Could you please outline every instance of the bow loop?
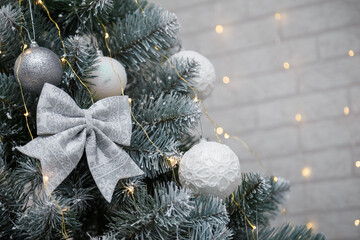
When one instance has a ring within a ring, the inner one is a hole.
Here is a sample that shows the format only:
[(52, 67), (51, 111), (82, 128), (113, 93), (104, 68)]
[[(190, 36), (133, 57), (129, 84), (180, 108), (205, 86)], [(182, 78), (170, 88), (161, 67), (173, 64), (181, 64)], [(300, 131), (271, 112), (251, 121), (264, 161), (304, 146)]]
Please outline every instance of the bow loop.
[[(114, 142), (126, 146), (130, 146), (132, 127), (129, 102), (127, 96), (112, 96), (114, 97), (109, 97), (97, 102), (89, 108), (93, 121), (93, 125), (100, 130), (109, 138)], [(121, 121), (121, 125), (117, 124)]]
[(70, 96), (60, 89), (50, 84), (45, 83), (41, 94), (39, 100), (37, 108), (37, 135), (55, 134), (64, 131), (73, 127), (85, 124), (83, 111), (79, 108), (75, 102)]
[(60, 89), (50, 84), (45, 84), (40, 97), (37, 109), (37, 119), (38, 137), (22, 147), (16, 147), (19, 151), (29, 156), (40, 159), (43, 174), (48, 177), (47, 184), (49, 191), (52, 192), (75, 168), (80, 160), (85, 148), (89, 167), (91, 172), (98, 187), (106, 200), (110, 202), (116, 185), (120, 179), (137, 176), (143, 174), (142, 170), (137, 166), (126, 152), (117, 144), (130, 145), (131, 133), (132, 128), (129, 104), (127, 96), (117, 96), (104, 99), (97, 102), (88, 109), (80, 109), (69, 95)]

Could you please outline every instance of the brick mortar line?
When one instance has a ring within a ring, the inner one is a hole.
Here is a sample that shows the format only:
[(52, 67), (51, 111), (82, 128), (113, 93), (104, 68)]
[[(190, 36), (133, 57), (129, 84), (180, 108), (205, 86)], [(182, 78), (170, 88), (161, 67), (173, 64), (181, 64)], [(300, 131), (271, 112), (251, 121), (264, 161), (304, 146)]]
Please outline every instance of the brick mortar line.
[[(290, 154), (283, 156), (282, 155), (280, 160), (279, 157), (281, 156), (269, 157), (261, 160), (265, 163), (274, 163), (281, 160), (282, 159), (288, 157), (298, 156), (301, 157), (307, 157), (306, 155), (312, 154), (316, 154), (324, 152), (331, 150), (350, 151), (354, 148), (348, 144), (344, 144), (342, 145), (335, 146), (333, 147), (325, 147), (313, 150), (301, 151), (299, 151), (294, 154)], [(252, 158), (243, 158), (242, 161), (245, 164), (254, 162), (254, 159)], [(356, 144), (355, 143), (355, 147), (360, 147), (360, 143)], [(352, 157), (353, 164), (355, 163), (354, 160), (355, 160), (353, 156)], [(297, 155), (300, 154), (302, 155)]]
[[(274, 162), (276, 158), (282, 158), (291, 157), (295, 155), (303, 153), (305, 154), (309, 154), (317, 152), (324, 150), (342, 148), (348, 147), (350, 145), (360, 145), (360, 140), (359, 142), (355, 142), (343, 144), (339, 144), (331, 146), (327, 146), (308, 150), (304, 149), (297, 149), (291, 152), (284, 154), (279, 154), (277, 155), (273, 153), (267, 154), (265, 157), (263, 154), (259, 154), (261, 159), (264, 163), (269, 162)], [(245, 158), (241, 161), (251, 162), (249, 161), (257, 161), (255, 157), (255, 156), (252, 158)], [(233, 135), (238, 136), (248, 143), (248, 141), (241, 135), (243, 134), (235, 134), (237, 133), (231, 135)], [(258, 152), (257, 148), (250, 144), (249, 147)], [(239, 148), (242, 148), (242, 144), (238, 143)]]
[[(325, 63), (330, 63), (333, 61), (339, 60), (343, 60), (351, 57), (345, 54), (344, 55), (340, 55), (335, 57), (318, 59), (314, 61), (310, 61), (299, 64), (291, 67), (290, 70), (284, 70), (284, 69), (280, 67), (269, 70), (254, 72), (246, 74), (233, 75), (232, 78), (238, 78), (242, 79), (254, 77), (258, 77), (265, 76), (270, 74), (279, 73), (286, 71), (296, 71), (297, 68), (302, 68), (310, 66), (313, 66), (320, 62)], [(356, 58), (360, 56), (355, 56), (357, 57), (353, 57), (351, 58)], [(280, 63), (279, 66), (281, 65)]]
[[(360, 206), (358, 207), (347, 208), (337, 209), (333, 209), (315, 210), (310, 210), (300, 211), (288, 212), (287, 215), (289, 217), (297, 217), (308, 216), (309, 214), (314, 215), (327, 215), (331, 210), (331, 213), (337, 213), (341, 212), (341, 213), (345, 212), (349, 212), (358, 210), (358, 211), (360, 210)], [(355, 214), (354, 214), (355, 216), (357, 215)]]
[[(216, 113), (227, 111), (231, 109), (235, 109), (243, 107), (248, 108), (255, 107), (267, 104), (273, 103), (279, 100), (291, 100), (302, 97), (309, 97), (319, 95), (330, 94), (339, 91), (347, 91), (350, 87), (354, 87), (352, 83), (349, 83), (349, 84), (341, 86), (333, 87), (326, 89), (322, 89), (318, 91), (317, 90), (311, 91), (301, 92), (297, 94), (288, 94), (280, 96), (268, 98), (262, 100), (245, 102), (237, 102), (233, 104), (227, 104), (223, 106), (225, 107), (208, 107), (209, 112), (218, 112)], [(360, 86), (360, 82), (355, 84), (355, 87)], [(207, 104), (205, 101), (205, 105)]]
[[(241, 19), (234, 21), (230, 21), (227, 23), (222, 24), (225, 25), (234, 25), (234, 24), (251, 22), (271, 17), (273, 17), (273, 16), (275, 12), (269, 12), (261, 15), (255, 16), (248, 15), (248, 10), (247, 8), (247, 13), (245, 17), (246, 21), (243, 20), (245, 19)], [(311, 6), (315, 6), (325, 4), (323, 3), (343, 2), (343, 0), (322, 0), (324, 1), (309, 3), (293, 7), (290, 7), (281, 9), (282, 11), (286, 10), (287, 11), (291, 11), (304, 8)], [(185, 35), (189, 35), (200, 34), (210, 30), (211, 28), (202, 28), (195, 31), (189, 31), (184, 33)], [(190, 6), (182, 8), (176, 10), (180, 13), (184, 10), (188, 10)], [(205, 2), (201, 2), (201, 3), (196, 4), (193, 6), (197, 7), (197, 5), (201, 5)], [(215, 2), (218, 0), (214, 0), (210, 2)]]
[[(274, 102), (277, 100), (283, 100), (291, 98), (295, 96), (301, 96), (309, 94), (322, 93), (326, 93), (329, 91), (334, 91), (338, 89), (351, 90), (352, 87), (360, 87), (360, 82), (353, 82), (344, 85), (336, 86), (325, 88), (318, 89), (316, 88), (311, 89), (313, 90), (302, 91), (298, 93), (294, 94), (284, 94), (280, 96), (265, 98), (261, 100), (255, 100), (243, 102), (238, 102), (234, 105), (230, 105), (226, 104), (223, 106), (212, 107), (208, 107), (209, 112), (210, 111), (223, 111), (231, 109), (234, 109), (235, 106), (242, 107), (246, 107), (254, 105), (260, 105), (265, 103), (266, 104), (270, 102)], [(247, 80), (239, 80), (242, 81), (257, 81), (255, 80), (251, 80), (245, 79)], [(207, 102), (204, 103), (207, 104)], [(226, 107), (226, 109), (223, 108)]]
[[(281, 40), (282, 41), (278, 42), (276, 40), (265, 43), (249, 46), (242, 47), (234, 49), (230, 49), (222, 52), (221, 53), (207, 54), (208, 59), (209, 58), (218, 58), (227, 57), (230, 55), (234, 55), (240, 53), (238, 52), (244, 53), (254, 51), (254, 50), (265, 49), (269, 48), (269, 46), (281, 46), (281, 44), (295, 42), (299, 40), (304, 40), (313, 38), (315, 39), (320, 36), (325, 34), (332, 33), (339, 31), (343, 31), (347, 29), (348, 28), (353, 28), (360, 27), (360, 24), (354, 23), (355, 24), (350, 24), (343, 26), (329, 29), (325, 29), (324, 31), (313, 32), (309, 34), (304, 34), (286, 38)], [(327, 59), (325, 58), (319, 58), (322, 59)]]
[[(326, 182), (340, 182), (348, 180), (360, 180), (360, 176), (354, 176), (350, 175), (352, 176), (335, 177), (323, 178), (316, 179), (312, 179), (299, 181), (293, 181), (291, 182), (291, 186), (303, 186), (309, 184), (309, 183), (314, 184), (320, 184)], [(359, 206), (360, 208), (360, 205)]]

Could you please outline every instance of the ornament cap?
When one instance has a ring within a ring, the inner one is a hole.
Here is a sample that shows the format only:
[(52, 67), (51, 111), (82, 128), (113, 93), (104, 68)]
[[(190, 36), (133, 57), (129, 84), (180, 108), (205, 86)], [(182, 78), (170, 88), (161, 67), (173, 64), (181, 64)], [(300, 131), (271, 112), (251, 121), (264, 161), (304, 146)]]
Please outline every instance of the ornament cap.
[(39, 47), (39, 46), (36, 41), (32, 40), (30, 46), (31, 47)]

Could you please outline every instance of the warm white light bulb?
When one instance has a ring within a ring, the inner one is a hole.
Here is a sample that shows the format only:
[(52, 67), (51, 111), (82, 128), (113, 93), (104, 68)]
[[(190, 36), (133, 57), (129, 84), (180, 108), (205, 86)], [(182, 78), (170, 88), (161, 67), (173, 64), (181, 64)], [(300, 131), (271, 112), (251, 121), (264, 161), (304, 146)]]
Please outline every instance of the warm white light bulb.
[(223, 79), (222, 79), (224, 84), (228, 84), (230, 82), (230, 78), (228, 76), (224, 76)]
[(284, 69), (288, 70), (290, 68), (290, 64), (288, 62), (284, 62), (284, 63), (283, 65)]
[(360, 224), (360, 220), (358, 219), (357, 218), (354, 222), (355, 227), (356, 226), (359, 226)]
[(311, 169), (308, 167), (306, 167), (302, 169), (302, 175), (305, 177), (309, 177), (311, 174)]
[(221, 34), (222, 33), (224, 29), (222, 25), (217, 25), (215, 28), (216, 33)]
[(313, 223), (312, 222), (308, 222), (306, 225), (307, 228), (309, 229), (313, 228)]
[(358, 169), (360, 166), (360, 161), (356, 161), (355, 164), (355, 165)]
[(44, 183), (46, 184), (48, 182), (49, 178), (48, 176), (43, 176)]
[(222, 127), (218, 127), (216, 130), (216, 133), (220, 135), (224, 132), (223, 128)]

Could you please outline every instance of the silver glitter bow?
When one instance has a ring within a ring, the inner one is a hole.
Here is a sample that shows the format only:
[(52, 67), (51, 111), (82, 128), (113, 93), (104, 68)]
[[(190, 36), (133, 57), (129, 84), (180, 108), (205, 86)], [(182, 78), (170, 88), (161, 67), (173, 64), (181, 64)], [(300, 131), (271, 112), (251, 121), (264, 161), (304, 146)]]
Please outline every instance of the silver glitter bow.
[(16, 148), (21, 152), (29, 156), (40, 159), (43, 174), (46, 178), (47, 189), (51, 192), (66, 178), (77, 165), (85, 149), (89, 168), (94, 179), (100, 191), (107, 201), (111, 202), (112, 196), (116, 185), (119, 179), (127, 178), (143, 174), (143, 172), (133, 161), (130, 157), (118, 144), (130, 146), (132, 126), (128, 98), (127, 96), (116, 96), (103, 99), (97, 102), (88, 109), (80, 109), (69, 95), (60, 89), (50, 84), (45, 83), (40, 96), (37, 108), (37, 133), (39, 136), (24, 146)]

